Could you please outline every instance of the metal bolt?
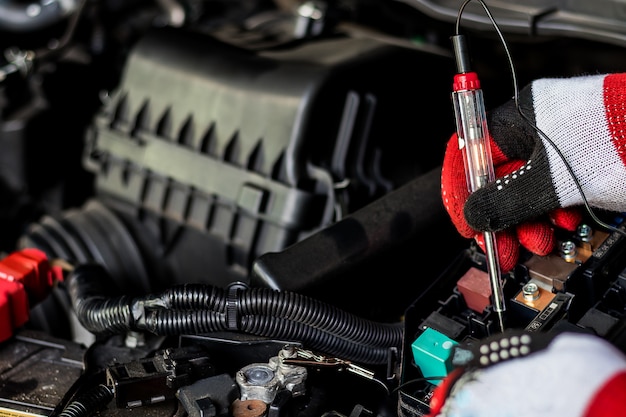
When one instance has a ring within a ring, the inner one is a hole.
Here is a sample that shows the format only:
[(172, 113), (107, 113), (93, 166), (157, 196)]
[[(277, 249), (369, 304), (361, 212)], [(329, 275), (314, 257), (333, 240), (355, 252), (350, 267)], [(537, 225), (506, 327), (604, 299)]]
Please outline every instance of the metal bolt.
[(536, 283), (532, 282), (528, 282), (530, 283), (525, 284), (522, 289), (523, 298), (527, 301), (533, 301), (537, 300), (540, 296), (540, 293), (539, 288)]
[(42, 11), (42, 9), (40, 5), (34, 3), (27, 6), (26, 11), (27, 16), (33, 18), (39, 15)]
[(573, 262), (575, 259), (577, 252), (576, 244), (572, 241), (565, 241), (561, 243), (561, 255), (564, 260), (568, 262)]
[(9, 63), (0, 68), (0, 72), (5, 76), (18, 70), (23, 75), (27, 75), (32, 67), (35, 52), (27, 50), (22, 50), (16, 47), (10, 47), (4, 51), (4, 57)]
[(308, 1), (299, 6), (297, 10), (297, 18), (294, 30), (294, 36), (299, 39), (321, 35), (324, 29), (325, 19), (327, 8), (326, 3), (321, 1)]
[(581, 241), (586, 242), (590, 242), (593, 232), (592, 228), (589, 225), (585, 224), (581, 224), (577, 229), (577, 234)]
[(145, 346), (145, 335), (142, 333), (134, 331), (129, 331), (126, 335), (125, 342), (125, 346), (129, 348), (135, 348)]
[(325, 4), (321, 2), (310, 1), (304, 3), (298, 8), (297, 12), (300, 16), (316, 20), (323, 18), (325, 13)]
[(297, 350), (295, 346), (289, 345), (283, 348), (279, 353), (279, 358), (282, 359), (294, 358), (298, 356)]

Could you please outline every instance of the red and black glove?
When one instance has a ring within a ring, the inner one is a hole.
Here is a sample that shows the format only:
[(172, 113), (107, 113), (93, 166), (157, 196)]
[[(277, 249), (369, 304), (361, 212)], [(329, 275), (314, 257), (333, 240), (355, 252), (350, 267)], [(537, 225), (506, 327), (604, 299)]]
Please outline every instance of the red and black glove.
[[(498, 231), (498, 245), (501, 267), (505, 273), (517, 264), (519, 243), (535, 254), (545, 255), (555, 249), (554, 226), (574, 231), (582, 217), (578, 207), (583, 203), (579, 191), (556, 150), (523, 119), (512, 101), (496, 109), (488, 115), (492, 152), (497, 180), (470, 195), (467, 188), (462, 157), (455, 134), (449, 142), (444, 159), (442, 174), (442, 196), (445, 207), (459, 232), (465, 237), (480, 237), (479, 231)], [(559, 79), (538, 79), (521, 91), (519, 99), (522, 110), (554, 143), (566, 159), (577, 177), (591, 206), (612, 211), (624, 211), (626, 207), (626, 74), (612, 74)]]
[(522, 353), (526, 345), (524, 339), (532, 340), (537, 334), (529, 333), (525, 335), (509, 337), (504, 333), (499, 341), (488, 343), (483, 344), (489, 356), (496, 355), (497, 361), (481, 367), (457, 368), (437, 388), (430, 404), (431, 410), (429, 417), (523, 417), (527, 416), (540, 417), (569, 416), (588, 417), (609, 417), (626, 415), (626, 357), (614, 346), (597, 336), (583, 333), (561, 333), (540, 350), (528, 349), (530, 353)]

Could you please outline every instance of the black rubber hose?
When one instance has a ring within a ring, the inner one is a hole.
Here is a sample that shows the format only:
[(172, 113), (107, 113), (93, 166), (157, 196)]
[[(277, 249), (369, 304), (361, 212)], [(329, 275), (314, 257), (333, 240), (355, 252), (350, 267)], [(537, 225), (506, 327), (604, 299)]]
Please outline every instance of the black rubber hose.
[(458, 237), (458, 232), (450, 230), (449, 236), (446, 227), (450, 222), (441, 199), (441, 167), (439, 166), (411, 181), (331, 225), (320, 232), (315, 233), (279, 252), (268, 252), (258, 257), (254, 262), (252, 269), (253, 276), (270, 287), (288, 291), (299, 292), (311, 287), (320, 288), (325, 284), (329, 289), (333, 284), (333, 280), (353, 270), (362, 268), (368, 261), (385, 253), (390, 253), (401, 248), (417, 236), (428, 236), (432, 233), (442, 236)]
[(19, 247), (37, 247), (45, 251), (50, 258), (62, 258), (76, 265), (88, 263), (97, 263), (103, 265), (110, 274), (110, 279), (123, 293), (142, 294), (150, 292), (152, 288), (151, 279), (146, 269), (146, 264), (136, 241), (124, 224), (120, 215), (104, 205), (100, 201), (93, 199), (88, 201), (79, 209), (68, 210), (59, 216), (43, 216), (39, 222), (31, 224), (26, 233), (21, 236), (18, 242)]
[(106, 385), (101, 384), (82, 395), (77, 399), (71, 402), (59, 415), (59, 417), (89, 417), (108, 405), (108, 404), (114, 397), (113, 391)]
[(103, 333), (108, 332), (119, 333), (133, 329), (134, 322), (131, 307), (133, 300), (127, 296), (113, 298), (107, 297), (106, 284), (111, 280), (103, 267), (95, 264), (79, 266), (74, 270), (68, 280), (68, 290), (73, 307), (80, 322), (86, 329), (94, 333)]
[(241, 330), (245, 333), (288, 340), (301, 342), (306, 346), (346, 360), (367, 364), (386, 364), (388, 357), (388, 349), (367, 345), (344, 339), (320, 329), (302, 323), (274, 317), (252, 316), (243, 316), (241, 322)]
[(364, 319), (322, 302), (293, 292), (281, 292), (270, 289), (250, 289), (241, 292), (239, 298), (240, 306), (239, 310), (241, 315), (270, 316), (303, 323), (352, 341), (378, 347), (400, 346), (402, 342), (403, 328), (400, 324), (379, 323)]

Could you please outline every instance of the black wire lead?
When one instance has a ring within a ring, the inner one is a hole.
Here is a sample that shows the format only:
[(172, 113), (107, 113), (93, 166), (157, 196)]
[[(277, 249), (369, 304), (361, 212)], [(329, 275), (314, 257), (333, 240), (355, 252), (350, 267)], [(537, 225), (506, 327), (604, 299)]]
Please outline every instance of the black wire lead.
[[(550, 145), (564, 164), (580, 195), (584, 206), (591, 219), (598, 225), (611, 231), (626, 237), (626, 231), (619, 229), (600, 220), (594, 212), (589, 204), (583, 189), (571, 166), (561, 151), (548, 135), (543, 132), (522, 110), (519, 101), (519, 88), (517, 78), (517, 74), (511, 54), (505, 39), (487, 4), (482, 0), (474, 0), (480, 3), (498, 36), (506, 55), (511, 75), (514, 95), (513, 98), (516, 109), (524, 121), (543, 139)], [(465, 0), (459, 9), (457, 16), (455, 27), (455, 36), (460, 36), (460, 24), (463, 12), (465, 8), (472, 0)]]

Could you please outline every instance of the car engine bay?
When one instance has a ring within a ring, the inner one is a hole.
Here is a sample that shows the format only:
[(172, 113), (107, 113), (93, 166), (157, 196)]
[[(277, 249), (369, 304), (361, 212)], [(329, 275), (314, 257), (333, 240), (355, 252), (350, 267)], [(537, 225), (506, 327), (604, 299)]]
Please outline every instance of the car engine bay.
[[(0, 0), (0, 229), (0, 415), (10, 417), (44, 416), (239, 417), (411, 417), (427, 415), (434, 389), (451, 370), (450, 351), (455, 345), (476, 343), (498, 333), (482, 249), (457, 233), (441, 202), (441, 166), (446, 144), (455, 129), (450, 94), (455, 67), (450, 38), (461, 1), (443, 0), (267, 0), (56, 0), (22, 2)], [(508, 329), (540, 333), (571, 331), (595, 333), (626, 352), (626, 242), (622, 235), (604, 230), (586, 218), (574, 233), (558, 231), (559, 250), (545, 257), (523, 253), (517, 266), (505, 278)], [(626, 9), (619, 0), (595, 2), (539, 0), (524, 6), (508, 1), (487, 1), (507, 40), (522, 86), (537, 78), (626, 71)], [(498, 106), (512, 97), (511, 77), (500, 42), (478, 4), (469, 3), (461, 26), (469, 38), (474, 66), (482, 78), (487, 110)], [(626, 216), (602, 212), (605, 222), (626, 231)]]

